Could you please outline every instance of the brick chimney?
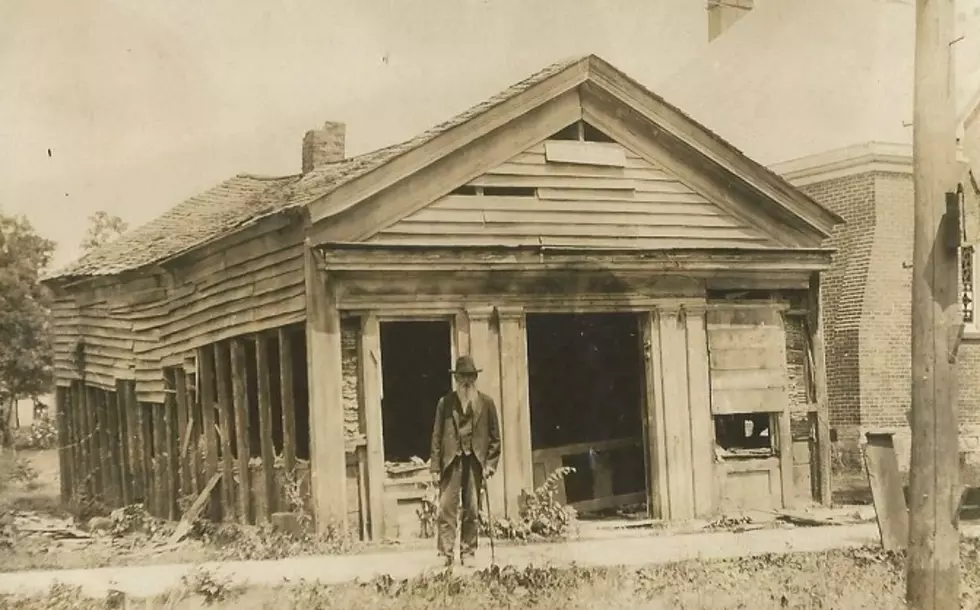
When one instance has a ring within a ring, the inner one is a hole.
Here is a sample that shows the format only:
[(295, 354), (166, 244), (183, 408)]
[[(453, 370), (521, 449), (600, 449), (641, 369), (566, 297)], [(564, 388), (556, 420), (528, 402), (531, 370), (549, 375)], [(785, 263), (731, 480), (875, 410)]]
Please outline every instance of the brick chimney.
[(345, 137), (346, 127), (344, 123), (327, 121), (320, 129), (308, 131), (303, 139), (302, 158), (302, 173), (307, 173), (318, 167), (343, 160), (345, 156)]
[(709, 42), (721, 35), (750, 11), (754, 8), (755, 0), (707, 0)]

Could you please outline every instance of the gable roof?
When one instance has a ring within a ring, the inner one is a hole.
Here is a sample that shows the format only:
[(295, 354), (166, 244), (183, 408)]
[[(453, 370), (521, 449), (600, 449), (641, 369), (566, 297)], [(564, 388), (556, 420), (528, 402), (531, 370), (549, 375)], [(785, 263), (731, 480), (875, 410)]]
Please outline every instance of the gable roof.
[[(709, 45), (705, 52), (657, 86), (660, 93), (764, 164), (770, 165), (865, 143), (911, 144), (915, 29), (915, 8), (913, 0), (783, 0), (763, 3)], [(965, 111), (971, 97), (980, 91), (980, 19), (973, 13), (964, 15), (956, 26), (963, 37), (954, 45), (957, 68), (958, 109)]]
[[(537, 86), (561, 76), (576, 87), (588, 80), (611, 79), (629, 88), (634, 95), (645, 96), (659, 104), (679, 126), (693, 147), (703, 149), (706, 145), (713, 160), (718, 161), (719, 154), (738, 166), (736, 172), (752, 174), (754, 185), (768, 198), (791, 199), (809, 209), (824, 232), (842, 220), (794, 188), (777, 175), (744, 155), (725, 141), (600, 58), (591, 55), (557, 62), (479, 104), (407, 141), (317, 168), (307, 174), (277, 177), (237, 176), (176, 206), (164, 214), (47, 276), (46, 280), (106, 276), (139, 269), (175, 257), (242, 229), (263, 218), (320, 203), (340, 188), (367, 178), (396, 159), (412, 159), (411, 155), (425, 155), (427, 145), (453, 132), (465, 131), (475, 119), (527, 95)], [(326, 210), (326, 217), (338, 214), (357, 204), (359, 200), (342, 200), (340, 205)]]

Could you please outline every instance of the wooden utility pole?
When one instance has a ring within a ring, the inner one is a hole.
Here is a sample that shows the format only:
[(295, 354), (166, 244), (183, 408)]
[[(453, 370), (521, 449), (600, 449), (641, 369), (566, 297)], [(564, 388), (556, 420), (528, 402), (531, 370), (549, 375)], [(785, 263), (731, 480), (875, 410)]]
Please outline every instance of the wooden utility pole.
[(959, 499), (958, 429), (954, 393), (955, 381), (953, 359), (956, 343), (955, 336), (960, 320), (957, 305), (958, 281), (959, 211), (956, 205), (947, 213), (949, 193), (955, 193), (958, 178), (956, 162), (956, 115), (952, 63), (954, 0), (917, 0), (913, 129), (914, 169), (914, 243), (912, 293), (912, 428), (907, 603), (912, 610), (947, 610), (959, 608), (959, 537), (956, 511)]

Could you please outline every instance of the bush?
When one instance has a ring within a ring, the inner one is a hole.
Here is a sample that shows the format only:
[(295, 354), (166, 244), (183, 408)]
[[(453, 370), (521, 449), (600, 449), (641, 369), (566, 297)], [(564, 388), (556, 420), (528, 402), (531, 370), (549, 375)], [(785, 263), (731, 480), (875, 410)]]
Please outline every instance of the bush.
[(4, 491), (12, 485), (23, 485), (28, 486), (35, 482), (39, 475), (36, 469), (31, 465), (29, 461), (22, 457), (17, 455), (16, 451), (0, 449), (0, 492)]
[(560, 540), (568, 537), (576, 517), (574, 509), (562, 504), (556, 496), (558, 488), (566, 475), (575, 472), (574, 468), (564, 467), (557, 469), (548, 476), (544, 483), (531, 493), (523, 489), (519, 498), (519, 516), (518, 520), (502, 519), (493, 519), (492, 525), (488, 516), (481, 514), (481, 528), (486, 536), (492, 531), (495, 538), (525, 541), (536, 540)]
[(35, 420), (29, 427), (21, 427), (14, 430), (12, 436), (12, 446), (18, 450), (48, 450), (57, 446), (58, 436), (57, 427), (53, 419), (48, 417)]

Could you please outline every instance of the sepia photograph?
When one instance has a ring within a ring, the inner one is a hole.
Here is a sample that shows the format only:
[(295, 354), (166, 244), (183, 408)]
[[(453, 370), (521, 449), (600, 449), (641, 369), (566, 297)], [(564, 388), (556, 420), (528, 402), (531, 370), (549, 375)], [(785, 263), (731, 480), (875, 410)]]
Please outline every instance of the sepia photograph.
[(577, 610), (980, 610), (980, 318), (975, 305), (980, 239), (980, 0), (0, 0), (0, 610), (504, 609)]

